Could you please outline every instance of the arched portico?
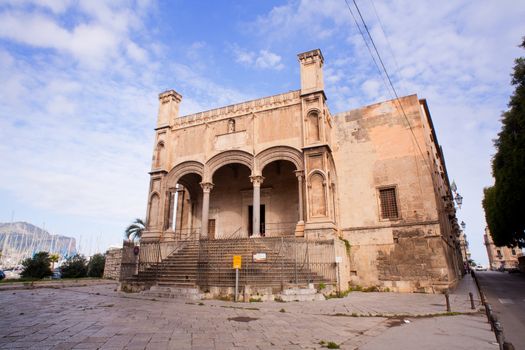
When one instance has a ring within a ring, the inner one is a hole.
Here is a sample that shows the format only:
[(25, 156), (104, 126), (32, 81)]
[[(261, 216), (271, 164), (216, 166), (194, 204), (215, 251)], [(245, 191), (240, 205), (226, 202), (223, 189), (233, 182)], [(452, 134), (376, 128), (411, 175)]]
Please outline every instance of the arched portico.
[(166, 202), (164, 214), (163, 229), (166, 233), (166, 238), (171, 237), (175, 239), (189, 239), (200, 230), (201, 222), (201, 212), (203, 197), (202, 191), (200, 185), (204, 171), (204, 164), (194, 161), (187, 161), (177, 165), (166, 175)]
[(236, 163), (244, 165), (250, 169), (253, 173), (254, 165), (253, 167), (254, 159), (253, 155), (247, 152), (242, 151), (238, 150), (231, 150), (229, 151), (222, 152), (214, 156), (207, 161), (205, 165), (205, 172), (203, 178), (203, 182), (211, 182), (215, 171), (223, 166), (230, 164)]
[(256, 169), (262, 171), (266, 165), (274, 161), (281, 160), (286, 160), (294, 164), (297, 171), (304, 171), (304, 165), (303, 156), (301, 151), (291, 147), (287, 146), (276, 146), (264, 150), (258, 153), (255, 158)]

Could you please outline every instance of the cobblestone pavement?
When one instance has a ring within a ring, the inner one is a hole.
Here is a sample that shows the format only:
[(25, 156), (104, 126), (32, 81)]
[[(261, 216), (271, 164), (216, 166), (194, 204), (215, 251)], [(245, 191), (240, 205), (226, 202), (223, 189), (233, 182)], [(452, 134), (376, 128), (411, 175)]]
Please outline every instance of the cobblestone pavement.
[[(442, 313), (446, 311), (443, 295), (380, 293), (351, 293), (345, 298), (325, 301), (280, 303), (275, 302), (253, 303), (236, 303), (217, 301), (192, 302), (181, 300), (159, 300), (143, 298), (136, 294), (124, 294), (115, 292), (116, 284), (50, 289), (0, 291), (0, 349), (258, 349), (322, 349), (322, 341), (338, 343), (342, 349), (444, 349), (498, 349), (493, 343), (494, 338), (481, 313), (439, 317), (435, 316), (414, 317), (418, 315)], [(470, 311), (468, 298), (463, 292), (451, 295), (453, 311)]]

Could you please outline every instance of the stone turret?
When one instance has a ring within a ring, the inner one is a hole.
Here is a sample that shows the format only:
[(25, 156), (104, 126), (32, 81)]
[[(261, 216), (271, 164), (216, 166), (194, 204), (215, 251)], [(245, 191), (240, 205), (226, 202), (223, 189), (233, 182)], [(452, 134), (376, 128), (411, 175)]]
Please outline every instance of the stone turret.
[(180, 94), (173, 90), (169, 90), (159, 94), (159, 108), (157, 125), (157, 129), (173, 125), (176, 119), (179, 115), (179, 107), (182, 97)]
[(316, 92), (322, 92), (324, 89), (323, 73), (322, 68), (324, 61), (324, 59), (320, 49), (317, 49), (298, 54), (298, 58), (300, 63), (301, 89), (301, 95), (304, 95)]

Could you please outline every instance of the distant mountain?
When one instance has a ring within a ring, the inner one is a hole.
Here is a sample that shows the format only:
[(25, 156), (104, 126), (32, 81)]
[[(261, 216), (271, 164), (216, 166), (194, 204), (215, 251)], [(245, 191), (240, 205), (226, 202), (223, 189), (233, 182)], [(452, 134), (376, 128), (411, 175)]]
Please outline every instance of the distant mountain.
[(53, 235), (41, 228), (26, 222), (16, 222), (12, 223), (0, 223), (0, 250), (1, 254), (0, 261), (0, 265), (7, 267), (17, 265), (25, 258), (31, 256), (35, 253), (41, 251), (46, 251), (50, 253), (58, 253), (61, 259), (65, 257), (76, 253), (76, 242), (75, 238), (59, 235)]

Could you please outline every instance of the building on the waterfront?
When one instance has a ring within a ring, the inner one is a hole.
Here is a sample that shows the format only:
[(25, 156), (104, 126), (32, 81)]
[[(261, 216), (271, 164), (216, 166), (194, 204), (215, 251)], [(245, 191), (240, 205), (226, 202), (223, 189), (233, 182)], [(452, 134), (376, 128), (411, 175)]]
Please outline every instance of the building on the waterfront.
[(518, 247), (507, 247), (505, 246), (499, 247), (494, 244), (490, 231), (486, 226), (484, 236), (484, 243), (486, 247), (489, 260), (489, 268), (492, 270), (506, 270), (518, 268), (518, 261), (519, 257), (523, 256), (522, 250)]
[(343, 289), (349, 285), (376, 286), (396, 291), (434, 291), (453, 286), (461, 276), (463, 266), (459, 242), (459, 231), (443, 153), (438, 141), (426, 100), (413, 95), (358, 108), (334, 115), (330, 113), (324, 88), (323, 71), (324, 59), (320, 49), (298, 54), (301, 76), (300, 89), (185, 116), (178, 115), (182, 96), (173, 89), (160, 94), (147, 209), (147, 228), (140, 243), (197, 239), (209, 241), (225, 239), (240, 240), (258, 237), (292, 237), (309, 241), (333, 239), (336, 251), (342, 243), (347, 255), (339, 258), (338, 282)]

